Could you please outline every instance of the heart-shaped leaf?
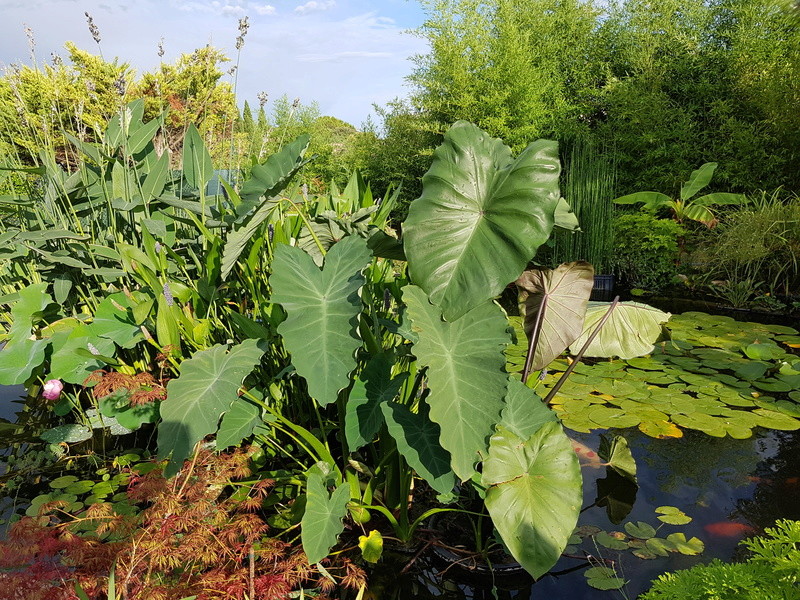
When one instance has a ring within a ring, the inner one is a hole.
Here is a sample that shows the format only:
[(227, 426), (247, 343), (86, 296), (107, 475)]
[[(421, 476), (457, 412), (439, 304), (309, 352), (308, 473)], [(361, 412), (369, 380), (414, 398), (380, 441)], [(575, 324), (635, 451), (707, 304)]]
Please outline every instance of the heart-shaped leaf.
[(687, 540), (683, 532), (677, 532), (667, 536), (667, 541), (671, 543), (678, 552), (687, 555), (696, 555), (702, 553), (705, 548), (702, 541), (695, 537)]
[(440, 429), (439, 425), (430, 420), (426, 402), (420, 401), (420, 413), (416, 414), (403, 405), (391, 402), (380, 404), (390, 434), (395, 440), (398, 450), (412, 468), (436, 490), (441, 494), (451, 494), (455, 485), (455, 476), (450, 467), (450, 456), (439, 443)]
[(610, 437), (606, 435), (601, 435), (601, 439), (598, 454), (601, 460), (605, 462), (618, 473), (636, 483), (636, 464), (629, 447), (627, 441), (624, 437), (617, 435)]
[(336, 542), (344, 526), (342, 520), (347, 512), (347, 504), (350, 499), (350, 493), (348, 484), (340, 484), (330, 497), (322, 475), (316, 472), (310, 472), (307, 481), (307, 503), (301, 522), (301, 538), (303, 549), (311, 565), (317, 563), (327, 556), (331, 548)]
[(582, 478), (579, 464), (570, 442), (559, 424), (551, 422), (545, 424), (526, 441), (500, 426), (492, 437), (488, 457), (483, 464), (482, 484), (487, 487), (485, 502), (494, 524), (512, 555), (534, 578), (540, 577), (554, 565), (567, 545), (578, 518), (582, 501)]
[(554, 225), (554, 214), (560, 198), (558, 185), (560, 168), (557, 142), (540, 140), (530, 145), (514, 160), (510, 148), (473, 125), (460, 120), (446, 132), (443, 144), (435, 150), (432, 166), (422, 179), (423, 189), (422, 196), (413, 202), (404, 225), (404, 245), (412, 281), (427, 292), (432, 302), (440, 307), (447, 321), (453, 321), (481, 303), (494, 297), (510, 282), (516, 279), (541, 245), (548, 239)]
[(547, 407), (536, 393), (518, 380), (509, 377), (508, 392), (505, 399), (505, 406), (502, 411), (500, 423), (507, 429), (525, 441), (532, 435), (544, 424), (548, 422), (557, 422), (558, 420), (554, 412)]
[(357, 318), (361, 310), (359, 291), (365, 281), (362, 272), (372, 257), (365, 240), (352, 235), (334, 245), (326, 256), (323, 270), (319, 269), (308, 254), (298, 248), (282, 244), (276, 247), (270, 280), (273, 290), (272, 301), (282, 305), (288, 316), (278, 327), (298, 373), (307, 380), (310, 395), (323, 406), (335, 401), (339, 391), (349, 385), (351, 372), (356, 366), (355, 352), (362, 345), (357, 333)]
[(247, 339), (227, 352), (227, 345), (218, 345), (197, 353), (191, 358), (181, 363), (179, 377), (170, 381), (167, 386), (167, 398), (160, 406), (162, 421), (158, 427), (158, 447), (160, 458), (171, 456), (170, 463), (165, 470), (165, 475), (170, 476), (175, 474), (192, 451), (195, 444), (207, 435), (216, 431), (219, 420), (237, 398), (237, 393), (245, 378), (260, 361), (264, 351), (257, 340)]

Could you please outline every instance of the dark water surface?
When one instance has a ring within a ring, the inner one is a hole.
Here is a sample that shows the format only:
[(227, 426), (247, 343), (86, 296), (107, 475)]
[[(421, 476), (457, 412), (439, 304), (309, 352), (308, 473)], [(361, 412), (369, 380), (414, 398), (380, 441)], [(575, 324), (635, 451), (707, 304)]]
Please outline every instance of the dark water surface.
[[(705, 550), (700, 556), (687, 556), (676, 553), (650, 560), (639, 559), (627, 551), (621, 552), (594, 546), (585, 540), (576, 554), (587, 552), (614, 561), (619, 574), (629, 581), (623, 591), (599, 591), (588, 586), (584, 577), (585, 561), (563, 557), (548, 576), (534, 583), (523, 578), (499, 583), (497, 593), (499, 598), (566, 600), (634, 598), (649, 588), (651, 580), (663, 572), (686, 568), (716, 558), (731, 560), (739, 554), (738, 542), (750, 533), (760, 533), (780, 518), (800, 519), (800, 432), (761, 431), (751, 439), (715, 438), (690, 430), (680, 439), (653, 439), (634, 429), (620, 431), (628, 440), (637, 463), (639, 488), (635, 492), (630, 512), (618, 525), (609, 520), (608, 508), (594, 505), (598, 495), (605, 495), (609, 477), (606, 468), (584, 467), (584, 509), (578, 525), (594, 525), (606, 531), (622, 531), (626, 521), (643, 521), (660, 528), (657, 536), (664, 537), (674, 532), (683, 532), (687, 539), (695, 536), (704, 542)], [(373, 575), (380, 589), (373, 598), (396, 598), (493, 599), (491, 578), (476, 580), (459, 569), (447, 566), (436, 560), (419, 557), (417, 572), (399, 576), (400, 564), (388, 565), (389, 573), (379, 570)], [(694, 520), (690, 524), (678, 526), (661, 524), (653, 510), (663, 504), (678, 507)], [(574, 434), (575, 439), (597, 449), (599, 434)], [(613, 501), (615, 509), (624, 511), (624, 490), (620, 499)]]

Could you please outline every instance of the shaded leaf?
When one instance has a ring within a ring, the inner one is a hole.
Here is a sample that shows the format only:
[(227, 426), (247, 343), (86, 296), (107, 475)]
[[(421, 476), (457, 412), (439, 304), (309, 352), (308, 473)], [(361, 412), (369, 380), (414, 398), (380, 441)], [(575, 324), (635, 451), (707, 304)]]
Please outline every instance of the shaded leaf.
[[(662, 325), (670, 318), (670, 314), (646, 305), (633, 302), (623, 302), (618, 304), (608, 320), (586, 351), (585, 356), (594, 357), (616, 357), (627, 359), (652, 353), (655, 343), (662, 334)], [(570, 352), (575, 353), (582, 347), (598, 323), (605, 315), (609, 307), (608, 303), (590, 302), (587, 309), (582, 334), (570, 345)]]
[(525, 271), (515, 283), (524, 290), (525, 322), (525, 332), (530, 340), (534, 335), (534, 328), (543, 300), (546, 302), (540, 325), (540, 332), (531, 367), (534, 370), (541, 370), (547, 366), (582, 334), (587, 306), (594, 282), (594, 269), (588, 262), (573, 262), (560, 265), (555, 269), (537, 269)]
[(172, 457), (165, 471), (166, 476), (174, 475), (181, 467), (184, 459), (190, 455), (195, 444), (207, 435), (216, 431), (219, 419), (237, 398), (237, 393), (245, 378), (259, 362), (264, 352), (256, 340), (246, 340), (228, 350), (226, 345), (217, 345), (207, 350), (198, 352), (191, 358), (180, 363), (180, 376), (167, 384), (167, 398), (160, 406), (162, 421), (158, 427), (158, 448), (160, 458)]
[(453, 323), (444, 322), (439, 309), (431, 305), (425, 293), (417, 286), (407, 286), (402, 290), (412, 331), (420, 338), (413, 348), (420, 363), (428, 367), (428, 384), (431, 392), (427, 400), (431, 408), (431, 419), (441, 426), (441, 445), (451, 454), (453, 470), (463, 482), (473, 476), (475, 463), (486, 454), (487, 440), (494, 426), (499, 420), (508, 384), (504, 366), (505, 360), (502, 352), (509, 339), (506, 320), (500, 308), (493, 303), (487, 302), (475, 308)]

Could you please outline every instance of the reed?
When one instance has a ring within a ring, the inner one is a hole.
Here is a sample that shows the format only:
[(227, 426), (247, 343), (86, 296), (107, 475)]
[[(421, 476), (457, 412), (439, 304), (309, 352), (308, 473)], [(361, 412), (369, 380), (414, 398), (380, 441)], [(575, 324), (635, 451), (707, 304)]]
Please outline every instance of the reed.
[(562, 183), (562, 194), (571, 205), (580, 223), (581, 231), (574, 233), (558, 230), (553, 237), (552, 259), (553, 265), (583, 259), (593, 264), (597, 273), (610, 273), (610, 259), (613, 235), (612, 226), (614, 207), (612, 200), (615, 196), (616, 166), (609, 153), (590, 138), (580, 137), (574, 140), (564, 155), (565, 168)]

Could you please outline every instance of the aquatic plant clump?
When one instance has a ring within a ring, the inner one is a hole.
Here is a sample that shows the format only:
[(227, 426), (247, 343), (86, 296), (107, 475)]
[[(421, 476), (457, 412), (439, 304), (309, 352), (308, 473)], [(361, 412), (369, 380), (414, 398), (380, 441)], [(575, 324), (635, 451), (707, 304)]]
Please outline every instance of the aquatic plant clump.
[[(755, 427), (783, 430), (800, 430), (800, 357), (794, 352), (800, 345), (800, 335), (796, 329), (787, 326), (737, 322), (733, 318), (696, 312), (688, 312), (672, 318), (668, 324), (672, 339), (658, 344), (649, 356), (624, 360), (599, 361), (592, 364), (578, 364), (574, 373), (552, 400), (552, 406), (566, 427), (583, 433), (596, 429), (637, 427), (651, 437), (681, 437), (684, 429), (694, 429), (716, 437), (749, 438)], [(543, 396), (554, 385), (569, 364), (567, 359), (559, 359), (550, 364), (539, 385)], [(520, 348), (518, 344), (507, 351), (511, 368), (518, 367)], [(512, 321), (520, 328), (519, 321), (512, 317)]]

